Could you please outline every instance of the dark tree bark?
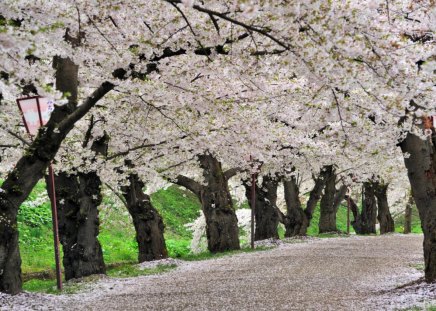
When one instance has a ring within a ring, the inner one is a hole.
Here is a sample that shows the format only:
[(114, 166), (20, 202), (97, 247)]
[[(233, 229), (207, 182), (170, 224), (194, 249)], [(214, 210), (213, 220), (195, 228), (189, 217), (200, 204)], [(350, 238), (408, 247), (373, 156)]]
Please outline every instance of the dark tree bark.
[(357, 234), (375, 234), (376, 232), (377, 209), (377, 205), (376, 200), (373, 183), (371, 182), (366, 182), (363, 184), (364, 192), (364, 198), (363, 203), (362, 210), (360, 214), (354, 215), (355, 219), (352, 223), (353, 228)]
[(298, 185), (296, 181), (295, 176), (292, 176), (290, 180), (284, 180), (284, 191), (287, 210), (287, 215), (283, 217), (286, 231), (285, 232), (285, 237), (300, 236), (306, 235), (308, 224), (308, 219), (301, 205), (299, 198), (299, 190)]
[(228, 177), (232, 174), (227, 174), (223, 172), (221, 164), (216, 158), (209, 154), (199, 155), (200, 166), (203, 171), (203, 175), (208, 185), (204, 186), (189, 178), (181, 175), (176, 178), (175, 182), (191, 191), (199, 198), (206, 221), (206, 231), (209, 251), (213, 253), (226, 251), (240, 249), (238, 223), (228, 186)]
[(380, 234), (384, 234), (394, 232), (395, 228), (394, 221), (389, 210), (389, 206), (387, 196), (388, 185), (379, 182), (375, 182), (374, 185), (374, 189), (378, 207), (378, 213), (377, 218), (379, 222), (380, 226)]
[[(272, 238), (277, 239), (279, 238), (277, 229), (279, 221), (278, 209), (276, 204), (277, 200), (277, 191), (279, 180), (270, 176), (264, 176), (262, 184), (260, 187), (256, 184), (255, 193), (256, 200), (255, 205), (255, 241)], [(251, 185), (244, 183), (246, 191), (246, 196), (251, 208), (251, 199), (252, 189)]]
[[(59, 210), (58, 216), (60, 241), (63, 247), (63, 263), (65, 271), (65, 279), (68, 280), (96, 274), (104, 274), (106, 270), (103, 257), (102, 249), (97, 237), (99, 233), (99, 213), (98, 208), (102, 201), (101, 188), (102, 184), (101, 180), (96, 171), (91, 171), (84, 173), (81, 172), (76, 175), (72, 175), (62, 172), (55, 176), (57, 206)], [(95, 156), (107, 154), (107, 146), (109, 137), (105, 134), (93, 142), (91, 149), (95, 154)], [(85, 136), (83, 146), (86, 147), (90, 139), (93, 126), (93, 118), (91, 118), (91, 124)], [(47, 177), (47, 184), (49, 181)]]
[(129, 179), (129, 185), (121, 188), (125, 199), (127, 208), (132, 218), (136, 233), (136, 238), (139, 250), (138, 257), (139, 262), (149, 261), (163, 259), (168, 257), (168, 254), (164, 237), (164, 224), (161, 217), (156, 209), (152, 206), (151, 201), (149, 196), (143, 192), (144, 184), (137, 174), (130, 174)]
[(359, 222), (360, 222), (360, 216), (357, 204), (356, 204), (352, 198), (347, 195), (345, 195), (345, 199), (350, 201), (350, 209), (353, 215), (354, 221), (351, 223), (353, 226), (354, 229), (354, 224), (352, 223)]
[(405, 158), (405, 164), (408, 171), (409, 180), (412, 188), (413, 198), (416, 204), (420, 216), (422, 229), (424, 234), (424, 244), (423, 242), (425, 265), (425, 277), (426, 281), (431, 282), (436, 281), (436, 160), (435, 139), (434, 128), (432, 138), (424, 140), (409, 132), (406, 137), (400, 144), (403, 153), (411, 155)]
[(326, 176), (324, 194), (321, 199), (320, 204), (319, 233), (333, 232), (337, 232), (336, 221), (336, 207), (334, 206), (335, 200), (336, 190), (335, 186), (336, 180), (336, 175), (333, 166), (329, 166), (325, 168)]
[(82, 173), (75, 175), (70, 175), (62, 172), (55, 176), (58, 213), (60, 241), (63, 247), (63, 263), (65, 271), (65, 280), (82, 277), (94, 274), (104, 274), (106, 270), (103, 258), (102, 248), (97, 238), (99, 231), (99, 215), (98, 208), (102, 200), (100, 179), (96, 172)]
[(405, 211), (404, 230), (404, 234), (408, 234), (411, 233), (412, 223), (412, 213), (413, 201), (413, 197), (410, 193), (406, 206)]
[[(26, 199), (38, 181), (43, 178), (46, 170), (50, 163), (54, 158), (62, 142), (74, 126), (75, 123), (79, 120), (104, 96), (115, 86), (109, 82), (105, 82), (89, 97), (85, 100), (83, 104), (76, 108), (77, 99), (69, 97), (69, 104), (61, 107), (56, 107), (47, 125), (39, 131), (37, 136), (30, 146), (11, 172), (10, 172), (2, 185), (0, 195), (0, 292), (15, 294), (21, 291), (22, 286), (21, 271), (20, 267), (21, 263), (18, 244), (17, 215), (19, 207)], [(76, 84), (73, 80), (78, 78), (73, 76), (70, 80), (71, 84)]]
[(321, 197), (322, 191), (325, 186), (326, 178), (326, 173), (325, 169), (322, 169), (319, 176), (315, 179), (315, 184), (310, 193), (309, 198), (306, 204), (304, 211), (299, 200), (299, 189), (295, 177), (293, 177), (289, 180), (284, 180), (284, 186), (285, 198), (287, 209), (287, 215), (281, 218), (286, 230), (285, 237), (299, 236), (303, 236), (307, 234), (307, 230), (310, 225), (310, 222), (317, 204)]

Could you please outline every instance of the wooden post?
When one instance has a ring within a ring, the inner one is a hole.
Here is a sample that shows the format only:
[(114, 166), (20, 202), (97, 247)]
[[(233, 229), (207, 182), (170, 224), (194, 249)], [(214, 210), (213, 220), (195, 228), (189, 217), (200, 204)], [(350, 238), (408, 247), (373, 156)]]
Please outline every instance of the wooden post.
[(347, 235), (351, 234), (350, 233), (350, 200), (351, 192), (349, 188), (347, 190), (348, 194), (347, 199)]
[(52, 164), (50, 164), (49, 169), (49, 173), (50, 185), (46, 185), (51, 188), (49, 192), (51, 194), (50, 196), (52, 212), (53, 233), (55, 254), (56, 272), (57, 286), (58, 290), (62, 291), (62, 275), (60, 262), (59, 243), (59, 235), (58, 224), (57, 207), (56, 200), (55, 187), (54, 174)]
[(254, 249), (255, 229), (255, 218), (256, 192), (255, 194), (256, 188), (256, 174), (254, 173), (252, 173), (251, 188), (252, 186), (251, 193), (251, 248)]

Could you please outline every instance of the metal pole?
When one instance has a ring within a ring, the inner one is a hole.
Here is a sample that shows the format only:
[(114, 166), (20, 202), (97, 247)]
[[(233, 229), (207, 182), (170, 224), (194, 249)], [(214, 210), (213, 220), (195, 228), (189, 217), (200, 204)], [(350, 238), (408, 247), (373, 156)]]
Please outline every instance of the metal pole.
[(256, 192), (255, 186), (256, 188), (256, 174), (254, 173), (252, 173), (251, 188), (251, 248), (254, 249), (255, 223), (255, 206), (256, 202), (255, 201), (256, 199), (255, 194), (256, 196), (255, 190)]
[[(57, 286), (58, 290), (62, 291), (62, 278), (60, 262), (59, 247), (59, 239), (58, 222), (56, 201), (55, 188), (54, 175), (52, 165), (50, 162), (49, 169), (49, 175), (50, 185), (47, 186), (49, 190), (51, 205), (54, 242), (55, 258), (56, 270)], [(38, 114), (40, 123), (40, 127), (44, 126), (39, 99), (39, 96), (25, 98), (28, 99), (36, 99)], [(23, 121), (27, 132), (30, 136), (32, 141), (32, 135), (28, 125), (22, 108), (20, 103), (20, 99), (17, 99), (17, 103), (20, 111), (22, 115)]]
[[(57, 287), (59, 291), (62, 291), (62, 275), (60, 263), (59, 244), (59, 237), (58, 224), (57, 209), (55, 187), (54, 174), (52, 165), (50, 162), (49, 169), (49, 173), (50, 185), (46, 185), (51, 190), (49, 191), (51, 198), (52, 219), (53, 231), (54, 245), (55, 257), (56, 271)], [(39, 100), (39, 97), (36, 98), (37, 104), (38, 112), (40, 123), (41, 128), (44, 126), (42, 116)]]
[(350, 233), (350, 202), (351, 190), (350, 192), (348, 188), (348, 190), (349, 194), (348, 192), (347, 203), (347, 235), (351, 234)]
[(56, 272), (57, 286), (58, 290), (62, 291), (62, 275), (60, 263), (59, 244), (59, 237), (58, 224), (57, 209), (56, 198), (55, 187), (54, 174), (52, 164), (50, 164), (49, 169), (49, 173), (50, 185), (48, 185), (50, 188), (50, 196), (52, 212), (53, 233), (54, 239), (55, 258), (56, 268)]

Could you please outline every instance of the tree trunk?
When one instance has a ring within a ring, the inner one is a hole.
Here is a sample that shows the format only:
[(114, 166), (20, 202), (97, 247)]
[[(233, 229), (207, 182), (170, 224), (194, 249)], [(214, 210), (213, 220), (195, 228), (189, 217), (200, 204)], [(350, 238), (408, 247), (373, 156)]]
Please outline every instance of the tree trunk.
[[(21, 262), (18, 246), (17, 215), (19, 206), (23, 203), (39, 180), (44, 177), (44, 174), (60, 147), (62, 142), (77, 122), (103, 97), (115, 87), (112, 83), (104, 82), (76, 109), (77, 100), (70, 95), (68, 106), (56, 107), (46, 126), (39, 131), (35, 139), (2, 184), (0, 194), (0, 292), (15, 294), (21, 291), (22, 285), (20, 266)], [(70, 88), (77, 87), (77, 75), (68, 77)], [(77, 73), (77, 65), (75, 71), (72, 62), (65, 60), (64, 65), (73, 66), (68, 71), (72, 75)], [(65, 72), (61, 62), (56, 73)]]
[(97, 238), (99, 231), (99, 216), (98, 207), (102, 200), (101, 189), (101, 182), (96, 172), (82, 173), (75, 175), (69, 175), (66, 173), (62, 172), (55, 176), (56, 193), (58, 212), (60, 241), (63, 247), (63, 263), (65, 271), (65, 280), (82, 277), (94, 274), (105, 274), (105, 268), (101, 246)]
[(335, 201), (336, 187), (335, 189), (336, 176), (333, 166), (328, 166), (326, 169), (326, 176), (324, 194), (321, 199), (320, 204), (319, 233), (333, 232), (337, 232), (336, 221), (336, 209), (334, 205)]
[(149, 196), (143, 192), (144, 184), (137, 174), (131, 174), (129, 177), (130, 185), (122, 187), (123, 194), (129, 212), (132, 217), (136, 233), (136, 238), (139, 250), (138, 257), (139, 262), (149, 261), (163, 259), (168, 257), (168, 254), (164, 237), (164, 224), (161, 217), (157, 211), (152, 205)]
[(406, 207), (405, 211), (404, 230), (404, 234), (408, 234), (411, 233), (412, 223), (412, 213), (413, 201), (413, 197), (410, 193)]
[(238, 221), (236, 215), (233, 205), (232, 199), (228, 187), (228, 183), (225, 177), (220, 163), (217, 159), (210, 155), (199, 155), (200, 166), (203, 170), (203, 176), (207, 182), (207, 186), (203, 186), (200, 197), (203, 211), (206, 221), (206, 230), (208, 242), (208, 250), (214, 253), (223, 251), (240, 249)]
[(374, 184), (375, 195), (377, 199), (378, 211), (377, 219), (378, 219), (380, 226), (380, 234), (390, 233), (395, 231), (394, 221), (389, 210), (388, 200), (387, 197), (387, 193), (388, 185), (387, 185), (378, 182)]
[(294, 175), (290, 180), (284, 180), (284, 191), (287, 210), (287, 214), (285, 218), (285, 237), (300, 236), (306, 235), (308, 224), (308, 219), (301, 205), (299, 198), (299, 189)]
[[(260, 187), (256, 185), (255, 195), (256, 199), (255, 214), (255, 241), (272, 238), (277, 239), (279, 238), (277, 229), (279, 220), (276, 203), (277, 201), (277, 190), (279, 179), (275, 179), (270, 176), (264, 176), (263, 179), (262, 186)], [(251, 195), (252, 185), (244, 184), (246, 191), (246, 196), (251, 208)]]
[(175, 183), (181, 185), (194, 193), (199, 199), (202, 205), (202, 209), (206, 222), (206, 232), (208, 243), (208, 248), (210, 252), (214, 253), (223, 251), (240, 249), (238, 222), (230, 193), (228, 187), (228, 180), (234, 173), (234, 168), (224, 173), (219, 161), (211, 155), (199, 155), (200, 166), (203, 170), (203, 175), (206, 181), (207, 185), (203, 185), (190, 178), (180, 175), (176, 178)]
[(400, 144), (403, 153), (411, 156), (405, 158), (405, 164), (408, 171), (409, 180), (412, 188), (413, 198), (416, 204), (418, 210), (424, 235), (424, 244), (423, 242), (425, 265), (425, 277), (426, 281), (431, 282), (436, 281), (436, 187), (436, 163), (435, 140), (434, 128), (432, 139), (423, 140), (409, 132), (406, 137)]
[[(101, 190), (101, 179), (95, 171), (91, 171), (86, 173), (79, 173), (76, 175), (70, 175), (64, 172), (59, 173), (55, 178), (59, 225), (60, 242), (62, 243), (64, 256), (63, 259), (66, 280), (83, 277), (94, 274), (104, 274), (106, 270), (103, 257), (102, 249), (97, 237), (99, 233), (99, 214), (98, 207), (101, 203), (102, 199)], [(96, 155), (106, 155), (109, 138), (106, 134), (93, 142), (91, 149)], [(90, 139), (93, 126), (93, 118), (91, 118), (91, 124), (87, 132), (83, 146), (86, 147)], [(46, 180), (49, 185), (48, 176)], [(48, 188), (49, 193), (52, 190)]]
[(307, 201), (305, 210), (302, 209), (299, 199), (299, 189), (295, 177), (293, 177), (289, 180), (284, 182), (285, 199), (287, 208), (287, 213), (284, 223), (286, 230), (285, 237), (300, 236), (305, 236), (311, 220), (313, 216), (313, 213), (320, 198), (325, 185), (327, 173), (325, 167), (320, 171), (320, 175), (316, 178), (314, 186), (310, 193), (308, 201)]
[(376, 234), (377, 207), (376, 200), (375, 196), (374, 187), (371, 182), (366, 182), (363, 184), (364, 192), (364, 196), (362, 208), (360, 215), (355, 215), (355, 219), (352, 223), (354, 229), (357, 234)]

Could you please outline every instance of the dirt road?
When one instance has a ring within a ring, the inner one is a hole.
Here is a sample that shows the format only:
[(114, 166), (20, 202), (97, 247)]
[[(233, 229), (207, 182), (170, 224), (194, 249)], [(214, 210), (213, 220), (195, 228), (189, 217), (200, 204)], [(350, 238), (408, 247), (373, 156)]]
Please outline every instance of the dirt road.
[(403, 289), (394, 289), (399, 286), (418, 279), (424, 274), (414, 267), (422, 262), (422, 235), (390, 235), (381, 236), (321, 239), (302, 243), (284, 244), (273, 250), (235, 255), (207, 261), (183, 263), (177, 269), (166, 274), (125, 279), (104, 279), (95, 284), (91, 290), (79, 294), (58, 296), (25, 294), (14, 297), (0, 296), (0, 309), (11, 310), (44, 310), (49, 309), (78, 310), (387, 310), (422, 305), (422, 299), (427, 306), (432, 299), (436, 305), (435, 285), (408, 286)]

